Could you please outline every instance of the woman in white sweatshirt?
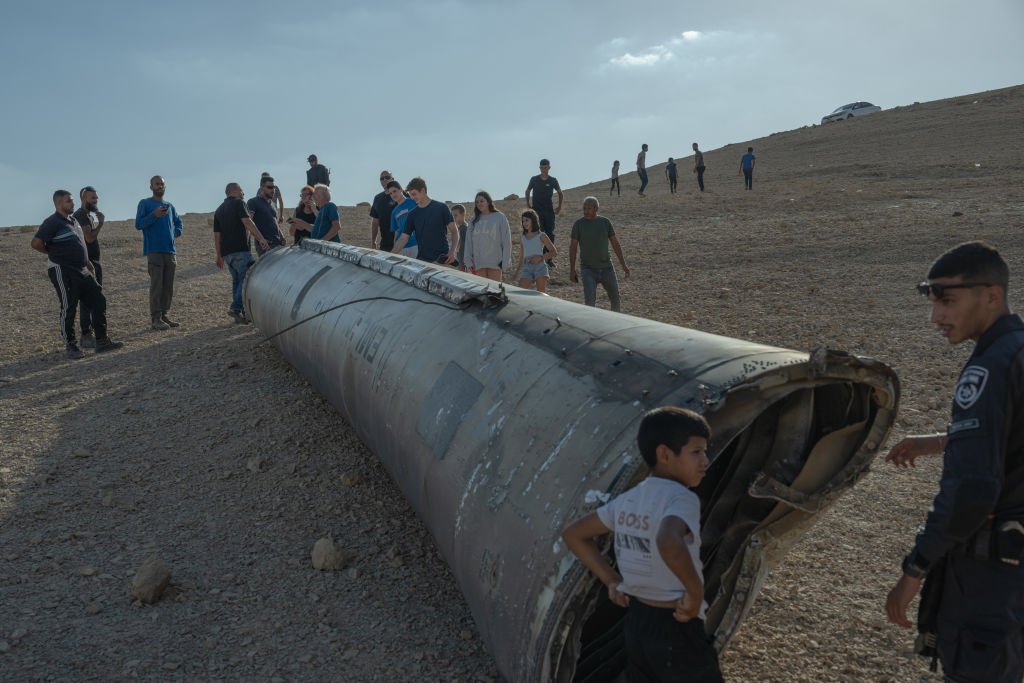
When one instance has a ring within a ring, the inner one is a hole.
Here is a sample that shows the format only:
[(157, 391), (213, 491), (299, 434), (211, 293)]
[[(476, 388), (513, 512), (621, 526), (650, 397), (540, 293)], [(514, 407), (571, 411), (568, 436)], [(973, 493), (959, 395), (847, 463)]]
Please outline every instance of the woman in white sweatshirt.
[(474, 216), (467, 229), (464, 255), (466, 267), (478, 275), (500, 282), (502, 278), (502, 269), (511, 261), (511, 238), (510, 227), (505, 215), (495, 209), (491, 196), (486, 191), (479, 191), (475, 197)]

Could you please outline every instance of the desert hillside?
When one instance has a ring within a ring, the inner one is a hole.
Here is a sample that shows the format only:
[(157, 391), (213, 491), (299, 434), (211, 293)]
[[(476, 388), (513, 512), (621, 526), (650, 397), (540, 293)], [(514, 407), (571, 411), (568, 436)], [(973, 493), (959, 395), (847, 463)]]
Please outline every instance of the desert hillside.
[[(140, 236), (129, 221), (110, 221), (100, 236), (111, 335), (127, 342), (123, 351), (66, 361), (57, 325), (58, 306), (42, 257), (28, 246), (34, 227), (0, 229), (6, 293), (0, 309), (0, 582), (0, 679), (495, 680), (498, 674), (449, 571), (391, 479), (340, 418), (251, 326), (236, 326), (227, 315), (231, 277), (215, 265), (209, 214), (188, 214), (180, 242), (173, 316), (183, 326), (163, 333), (149, 330), (148, 283)], [(670, 196), (662, 165), (652, 165), (646, 199), (636, 196), (636, 173), (622, 174), (622, 195), (609, 197), (607, 180), (567, 190), (554, 241), (562, 255), (548, 293), (582, 303), (582, 288), (567, 281), (568, 235), (585, 196), (594, 194), (615, 226), (633, 276), (620, 282), (624, 313), (773, 345), (808, 350), (822, 345), (876, 358), (898, 370), (903, 394), (899, 420), (890, 440), (945, 427), (954, 379), (970, 348), (949, 348), (928, 322), (929, 307), (912, 289), (938, 254), (961, 240), (983, 238), (997, 246), (1011, 266), (1011, 307), (1022, 309), (1024, 273), (1024, 92), (1023, 86), (902, 107), (835, 124), (807, 127), (705, 151), (707, 192), (698, 193), (687, 138), (670, 150), (649, 150), (649, 161), (679, 155), (680, 191)], [(908, 654), (914, 635), (886, 622), (882, 604), (938, 484), (937, 458), (906, 472), (885, 465), (880, 454), (873, 472), (829, 511), (773, 574), (721, 664), (729, 680), (800, 681), (938, 681), (922, 660)], [(173, 571), (172, 583), (161, 601), (144, 607), (128, 594), (132, 575), (149, 555), (158, 555)], [(310, 568), (310, 548), (329, 535), (351, 558), (345, 570), (324, 573)], [(369, 246), (368, 207), (342, 207), (342, 240)], [(749, 145), (757, 155), (753, 191), (744, 191), (738, 160)], [(498, 202), (515, 226), (525, 202)], [(393, 169), (402, 181), (431, 169)]]

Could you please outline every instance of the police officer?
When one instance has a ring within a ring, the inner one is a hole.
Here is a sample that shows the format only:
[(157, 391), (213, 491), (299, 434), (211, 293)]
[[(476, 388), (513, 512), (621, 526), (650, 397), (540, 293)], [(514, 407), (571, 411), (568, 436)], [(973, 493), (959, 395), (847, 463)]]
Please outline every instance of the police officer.
[(1018, 315), (1011, 314), (1007, 303), (1008, 267), (995, 249), (982, 242), (967, 242), (947, 251), (931, 267), (927, 280), (917, 287), (932, 303), (931, 320), (951, 345), (971, 339), (976, 345), (956, 385), (951, 421), (945, 435), (908, 436), (893, 448), (885, 459), (905, 468), (922, 454), (945, 452), (940, 489), (911, 553), (903, 560), (903, 574), (887, 596), (886, 609), (889, 621), (910, 628), (906, 610), (927, 575), (944, 572), (937, 614), (937, 650), (946, 676), (955, 681), (1021, 681), (1024, 676), (1024, 461), (1024, 323)]

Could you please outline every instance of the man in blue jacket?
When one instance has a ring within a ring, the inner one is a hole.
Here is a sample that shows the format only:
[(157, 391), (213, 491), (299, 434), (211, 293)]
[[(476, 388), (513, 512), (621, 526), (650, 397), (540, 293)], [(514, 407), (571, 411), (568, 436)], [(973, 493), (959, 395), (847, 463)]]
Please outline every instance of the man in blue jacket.
[(164, 201), (165, 181), (161, 176), (153, 176), (150, 182), (152, 197), (141, 200), (138, 206), (135, 227), (143, 232), (144, 253), (147, 257), (150, 280), (150, 303), (151, 327), (155, 330), (166, 330), (180, 325), (166, 316), (171, 305), (176, 264), (175, 239), (182, 235), (182, 220), (172, 205)]

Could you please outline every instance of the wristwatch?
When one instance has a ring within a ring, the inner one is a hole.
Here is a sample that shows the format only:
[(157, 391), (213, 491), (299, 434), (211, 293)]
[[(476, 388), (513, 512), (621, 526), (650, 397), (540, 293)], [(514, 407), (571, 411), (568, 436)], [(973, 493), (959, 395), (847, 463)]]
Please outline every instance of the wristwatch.
[(916, 553), (912, 552), (903, 559), (902, 564), (902, 572), (906, 575), (918, 580), (922, 580), (926, 575), (928, 570), (927, 566), (923, 567), (916, 561)]

